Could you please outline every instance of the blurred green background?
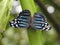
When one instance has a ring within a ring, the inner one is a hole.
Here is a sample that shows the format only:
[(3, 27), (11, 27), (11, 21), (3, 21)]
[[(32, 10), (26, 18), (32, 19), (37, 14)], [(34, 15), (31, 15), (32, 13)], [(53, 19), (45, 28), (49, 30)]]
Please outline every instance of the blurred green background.
[[(0, 45), (60, 45), (60, 0), (0, 0)], [(49, 22), (52, 27), (52, 29), (48, 31), (44, 31), (38, 30), (35, 31), (34, 29), (30, 29), (22, 28), (24, 29), (20, 28), (16, 28), (10, 27), (8, 23), (10, 22), (8, 21), (10, 21), (17, 17), (19, 13), (21, 10), (24, 10), (27, 9), (31, 11), (31, 14), (32, 18), (35, 12), (39, 12), (43, 13), (46, 17), (47, 21)], [(49, 10), (47, 10), (47, 7), (48, 9), (50, 5), (52, 8), (50, 10), (51, 11), (49, 12), (48, 12)], [(18, 7), (21, 9), (19, 10), (20, 9), (15, 10), (16, 8), (17, 7), (20, 6), (22, 7)], [(52, 11), (53, 9), (53, 11), (54, 12), (50, 13)]]

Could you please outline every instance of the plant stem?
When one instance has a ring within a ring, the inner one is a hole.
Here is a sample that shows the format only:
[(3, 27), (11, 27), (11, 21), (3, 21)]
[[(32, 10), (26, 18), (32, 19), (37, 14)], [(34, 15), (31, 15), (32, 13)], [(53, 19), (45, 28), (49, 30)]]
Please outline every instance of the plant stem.
[[(39, 30), (28, 29), (27, 32), (28, 30), (28, 34), (30, 45), (43, 45), (42, 34), (43, 33)], [(31, 11), (31, 16), (33, 16), (36, 11), (37, 13), (36, 5), (35, 7), (34, 0), (20, 0), (21, 2), (22, 8), (23, 10), (27, 9)]]
[(30, 10), (32, 15), (34, 15), (35, 12), (37, 12), (36, 8), (34, 4), (33, 0), (28, 0), (24, 1), (26, 0), (21, 0), (22, 9), (25, 10), (26, 9)]

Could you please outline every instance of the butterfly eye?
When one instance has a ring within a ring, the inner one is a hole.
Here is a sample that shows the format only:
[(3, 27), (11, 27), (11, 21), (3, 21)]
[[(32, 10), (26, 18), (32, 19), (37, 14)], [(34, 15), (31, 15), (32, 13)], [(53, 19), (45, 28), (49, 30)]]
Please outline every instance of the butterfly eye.
[(15, 27), (25, 28), (29, 27), (30, 17), (30, 12), (27, 10), (25, 10), (21, 12), (18, 17), (11, 22), (10, 21), (10, 26)]

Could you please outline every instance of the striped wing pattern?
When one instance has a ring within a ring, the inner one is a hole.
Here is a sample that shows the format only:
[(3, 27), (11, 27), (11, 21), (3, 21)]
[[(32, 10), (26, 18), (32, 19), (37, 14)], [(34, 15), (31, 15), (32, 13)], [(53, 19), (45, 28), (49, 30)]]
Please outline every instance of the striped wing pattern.
[(33, 28), (37, 30), (37, 29), (46, 30), (47, 30), (47, 31), (51, 29), (51, 26), (47, 23), (44, 15), (40, 13), (35, 13), (34, 18), (33, 16), (32, 26)]
[[(45, 16), (41, 13), (35, 13), (33, 19), (31, 18), (31, 14), (29, 10), (22, 10), (24, 11), (20, 12), (19, 16), (10, 22), (9, 23), (11, 27), (14, 27), (19, 28), (17, 27), (22, 28), (28, 28), (30, 26), (35, 29), (38, 30), (47, 30), (47, 31), (51, 29), (51, 27), (47, 22)], [(31, 21), (31, 19), (32, 19), (32, 20)]]
[(14, 21), (9, 22), (10, 26), (18, 28), (18, 27), (25, 28), (29, 27), (30, 19), (30, 15), (31, 15), (29, 10), (25, 10), (21, 12), (18, 17), (13, 20)]

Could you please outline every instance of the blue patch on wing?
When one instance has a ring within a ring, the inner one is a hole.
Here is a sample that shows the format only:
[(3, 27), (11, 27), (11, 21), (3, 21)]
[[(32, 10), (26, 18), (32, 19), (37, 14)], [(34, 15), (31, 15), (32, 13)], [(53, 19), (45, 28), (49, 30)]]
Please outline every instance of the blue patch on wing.
[[(30, 11), (28, 10), (23, 10), (16, 19), (15, 18), (12, 22), (8, 23), (11, 25), (9, 26), (16, 27), (18, 28), (19, 27), (25, 27), (25, 28), (29, 27), (30, 17)], [(12, 23), (13, 22), (15, 23)]]
[(46, 19), (44, 15), (40, 13), (35, 13), (34, 18), (33, 16), (32, 26), (33, 28), (37, 30), (37, 29), (40, 30), (50, 30), (51, 26), (46, 22)]

